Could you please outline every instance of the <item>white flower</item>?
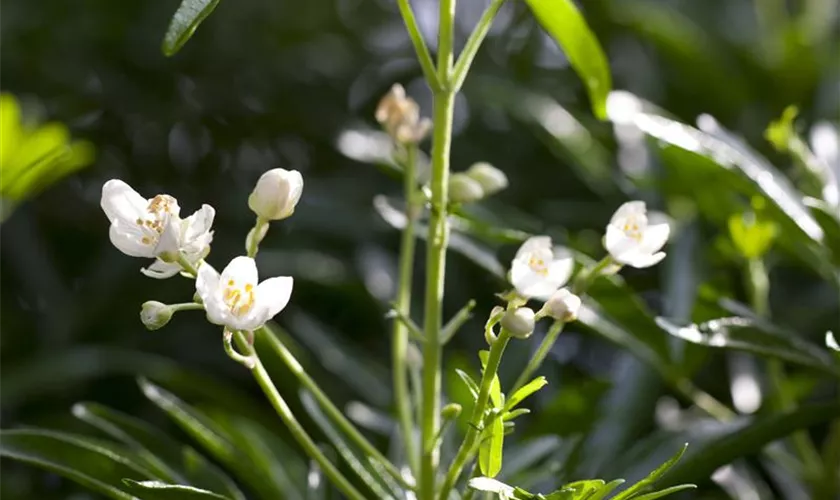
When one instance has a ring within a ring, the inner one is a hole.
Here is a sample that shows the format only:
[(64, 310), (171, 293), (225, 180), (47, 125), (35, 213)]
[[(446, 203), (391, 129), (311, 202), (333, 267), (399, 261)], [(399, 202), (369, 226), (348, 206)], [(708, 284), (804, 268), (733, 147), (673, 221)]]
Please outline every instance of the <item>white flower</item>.
[(572, 273), (574, 265), (572, 255), (562, 255), (555, 253), (550, 236), (535, 236), (525, 241), (518, 251), (512, 263), (510, 274), (510, 281), (520, 295), (527, 298), (548, 299), (556, 290), (565, 285)]
[(561, 321), (569, 322), (577, 319), (578, 312), (581, 306), (581, 299), (567, 288), (561, 288), (552, 295), (545, 303), (539, 315), (545, 315)]
[(201, 209), (185, 220), (180, 219), (180, 208), (176, 199), (168, 195), (160, 194), (150, 199), (145, 199), (126, 183), (120, 180), (112, 179), (103, 185), (101, 201), (101, 207), (111, 223), (109, 234), (112, 242), (118, 249), (127, 255), (136, 257), (157, 258), (156, 262), (147, 269), (142, 270), (146, 275), (157, 278), (166, 278), (172, 276), (182, 269), (176, 262), (180, 252), (194, 265), (208, 253), (212, 235), (211, 227), (215, 213), (214, 209), (208, 205), (203, 205)]
[(303, 180), (301, 174), (295, 170), (288, 171), (279, 167), (265, 172), (259, 179), (248, 200), (249, 208), (264, 220), (282, 220), (292, 215), (301, 196), (303, 187)]
[(225, 268), (220, 275), (206, 262), (199, 267), (196, 282), (196, 289), (204, 305), (208, 318), (212, 323), (225, 326), (231, 330), (240, 330), (253, 331), (280, 312), (289, 302), (293, 285), (293, 277), (277, 277), (268, 279), (258, 284), (258, 274), (255, 262), (252, 258), (240, 256), (233, 259)]
[(616, 262), (636, 268), (644, 268), (652, 266), (659, 262), (665, 257), (665, 253), (660, 251), (667, 241), (670, 233), (670, 228), (664, 217), (654, 214), (648, 216), (645, 203), (641, 201), (632, 201), (625, 203), (616, 211), (607, 227), (604, 243), (605, 248)]

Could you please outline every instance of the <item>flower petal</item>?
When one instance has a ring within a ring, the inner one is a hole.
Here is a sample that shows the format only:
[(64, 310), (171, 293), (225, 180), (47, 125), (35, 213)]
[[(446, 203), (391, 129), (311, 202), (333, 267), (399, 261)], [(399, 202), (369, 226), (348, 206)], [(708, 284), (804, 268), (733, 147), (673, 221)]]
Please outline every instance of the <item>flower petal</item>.
[(258, 272), (254, 259), (244, 256), (240, 256), (235, 258), (226, 266), (221, 275), (222, 282), (227, 282), (232, 279), (238, 283), (245, 283), (258, 284)]
[(141, 272), (146, 276), (157, 279), (164, 279), (169, 278), (179, 273), (182, 269), (180, 265), (176, 263), (168, 263), (157, 259), (152, 265), (147, 268), (141, 268)]
[(227, 309), (221, 300), (221, 293), (219, 287), (220, 281), (220, 277), (216, 270), (208, 263), (204, 263), (198, 269), (196, 280), (196, 290), (204, 305), (208, 320), (214, 324), (223, 325), (227, 324), (228, 316)]
[(143, 216), (149, 202), (126, 183), (117, 179), (113, 179), (108, 181), (103, 185), (100, 204), (103, 210), (110, 221), (120, 220), (133, 223), (137, 218)]
[(558, 288), (564, 286), (568, 281), (572, 274), (574, 267), (574, 260), (570, 257), (565, 257), (552, 261), (549, 266), (547, 280)]
[(290, 299), (293, 287), (294, 281), (292, 277), (276, 277), (265, 280), (257, 286), (257, 301), (258, 307), (265, 307), (268, 312), (267, 320), (273, 317), (286, 307)]
[(666, 223), (648, 225), (643, 234), (641, 245), (641, 251), (647, 253), (652, 254), (662, 249), (667, 242), (670, 234), (670, 226)]
[(516, 254), (514, 260), (529, 259), (530, 254), (543, 252), (547, 251), (552, 252), (552, 239), (548, 236), (534, 236), (529, 238), (521, 245)]
[(634, 256), (625, 263), (632, 267), (640, 269), (650, 267), (658, 263), (664, 259), (667, 253), (663, 252), (658, 252), (654, 254), (638, 254)]
[(109, 230), (109, 236), (112, 243), (116, 248), (128, 256), (152, 258), (155, 257), (154, 248), (150, 245), (144, 244), (141, 240), (142, 236), (137, 229), (131, 226), (127, 227), (125, 222), (119, 219), (115, 219)]
[(629, 201), (621, 205), (614, 213), (610, 221), (610, 225), (619, 225), (618, 221), (626, 218), (632, 215), (639, 216), (646, 216), (646, 204), (642, 201)]
[(626, 254), (636, 252), (640, 245), (638, 241), (629, 237), (618, 227), (611, 223), (607, 228), (606, 234), (604, 238), (604, 247), (615, 260), (624, 263), (623, 259)]

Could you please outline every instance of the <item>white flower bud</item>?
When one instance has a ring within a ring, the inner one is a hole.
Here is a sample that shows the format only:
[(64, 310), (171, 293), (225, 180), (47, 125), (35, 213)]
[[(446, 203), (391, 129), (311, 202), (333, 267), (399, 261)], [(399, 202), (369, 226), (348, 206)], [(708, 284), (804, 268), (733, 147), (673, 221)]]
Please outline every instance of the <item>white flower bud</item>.
[(151, 331), (159, 329), (166, 325), (170, 320), (173, 314), (173, 310), (170, 306), (157, 301), (147, 301), (142, 306), (140, 314), (141, 321), (146, 328)]
[(419, 107), (416, 101), (406, 96), (404, 88), (399, 84), (394, 84), (390, 90), (380, 101), (375, 112), (375, 118), (395, 141), (402, 144), (415, 144), (421, 142), (428, 134), (432, 125), (431, 121), (426, 118), (420, 118)]
[(249, 208), (264, 220), (281, 220), (287, 218), (293, 214), (302, 193), (303, 181), (301, 174), (295, 170), (289, 171), (281, 168), (277, 168), (265, 172), (258, 181), (248, 200)]
[(548, 316), (560, 321), (570, 322), (576, 320), (581, 304), (581, 299), (567, 288), (562, 288), (554, 293), (545, 303), (539, 314), (541, 316)]
[(468, 176), (480, 184), (483, 190), (485, 197), (494, 194), (508, 187), (509, 183), (507, 176), (501, 170), (486, 162), (479, 162), (472, 165), (466, 172)]
[(469, 203), (477, 201), (483, 198), (485, 194), (480, 183), (463, 173), (455, 173), (450, 176), (449, 185), (449, 201), (456, 203)]
[(506, 312), (501, 321), (501, 326), (506, 330), (514, 337), (524, 339), (529, 337), (533, 332), (535, 325), (535, 314), (533, 310), (527, 307), (522, 307), (514, 310), (510, 310)]

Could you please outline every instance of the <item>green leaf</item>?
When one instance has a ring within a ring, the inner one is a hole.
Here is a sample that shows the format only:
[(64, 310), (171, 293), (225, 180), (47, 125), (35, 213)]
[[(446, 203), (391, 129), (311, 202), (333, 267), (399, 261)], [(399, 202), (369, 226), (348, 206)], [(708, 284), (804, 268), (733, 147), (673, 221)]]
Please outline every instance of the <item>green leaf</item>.
[(215, 8), (218, 4), (220, 0), (183, 0), (172, 18), (164, 38), (162, 47), (163, 53), (167, 56), (171, 56), (178, 52), (204, 20)]
[(633, 500), (653, 500), (657, 499), (682, 491), (691, 489), (695, 489), (698, 487), (693, 484), (685, 484), (671, 487), (659, 491), (653, 492), (639, 496), (633, 497)]
[(144, 395), (168, 415), (171, 419), (214, 457), (231, 470), (239, 477), (266, 498), (282, 496), (282, 490), (278, 491), (275, 485), (257, 469), (255, 469), (247, 458), (239, 449), (239, 444), (206, 414), (187, 404), (169, 392), (142, 378), (137, 380)]
[(467, 373), (460, 369), (455, 369), (456, 374), (458, 375), (465, 384), (469, 390), (474, 400), (477, 400), (480, 390), (478, 385)]
[[(491, 383), (489, 396), (494, 408), (502, 408), (504, 405), (504, 400), (501, 391), (500, 381), (497, 374), (495, 374)], [(485, 369), (489, 355), (489, 351), (483, 350), (479, 352), (479, 355), (482, 366), (482, 371)]]
[(763, 322), (741, 317), (727, 317), (681, 327), (660, 316), (656, 322), (662, 329), (674, 336), (693, 343), (713, 347), (740, 350), (783, 360), (788, 362), (818, 369), (840, 377), (840, 367), (825, 350), (800, 338), (796, 334), (779, 330)]
[(527, 384), (516, 391), (507, 401), (505, 405), (505, 410), (509, 411), (517, 406), (522, 401), (549, 383), (543, 375), (532, 380)]
[(73, 414), (81, 420), (95, 427), (131, 448), (167, 480), (219, 492), (233, 499), (244, 500), (245, 496), (227, 475), (192, 448), (176, 441), (143, 421), (95, 403), (79, 403), (73, 406)]
[(501, 418), (495, 418), (490, 426), (484, 431), (484, 435), (479, 450), (479, 464), (482, 475), (492, 478), (500, 472), (502, 465), (502, 459), (504, 436), (505, 431), (503, 422)]
[(606, 100), (611, 88), (611, 76), (606, 58), (596, 38), (572, 0), (526, 0), (534, 15), (547, 33), (557, 42), (584, 83), (588, 91), (592, 104), (594, 114), (601, 119), (606, 119)]
[[(344, 460), (362, 481), (379, 499), (394, 499), (398, 497), (399, 486), (390, 478), (376, 470), (372, 465), (376, 458), (367, 457), (347, 443), (339, 430), (335, 429), (329, 420), (319, 407), (312, 394), (305, 390), (301, 390), (301, 399), (305, 410), (326, 436)], [(364, 457), (360, 459), (359, 455)]]
[(72, 480), (94, 491), (114, 499), (133, 499), (122, 479), (128, 477), (143, 479), (157, 479), (152, 472), (142, 467), (129, 450), (87, 437), (46, 430), (27, 429), (25, 430), (9, 430), (0, 432), (0, 456), (17, 460), (45, 469)]
[(601, 487), (590, 496), (587, 500), (602, 500), (606, 498), (611, 492), (623, 484), (626, 481), (623, 479), (615, 479)]
[(226, 500), (227, 497), (205, 490), (185, 485), (168, 484), (158, 481), (144, 481), (140, 482), (128, 479), (124, 479), (124, 483), (128, 485), (134, 494), (143, 500), (210, 500), (214, 499), (219, 500)]
[(560, 489), (545, 496), (545, 500), (587, 500), (596, 492), (606, 485), (603, 480), (580, 480), (562, 486)]
[(636, 494), (642, 491), (646, 488), (650, 486), (661, 477), (679, 461), (684, 454), (688, 446), (687, 442), (680, 450), (664, 463), (658, 467), (645, 478), (615, 496), (612, 500), (624, 500), (632, 498)]
[(735, 214), (729, 218), (728, 225), (730, 236), (735, 246), (744, 258), (751, 259), (762, 257), (769, 249), (773, 242), (777, 233), (777, 226), (771, 221), (764, 220), (751, 213), (746, 214)]
[(794, 123), (799, 111), (796, 106), (789, 106), (784, 109), (781, 117), (770, 123), (765, 131), (764, 136), (774, 147), (778, 152), (787, 152), (792, 138), (796, 136), (794, 128)]

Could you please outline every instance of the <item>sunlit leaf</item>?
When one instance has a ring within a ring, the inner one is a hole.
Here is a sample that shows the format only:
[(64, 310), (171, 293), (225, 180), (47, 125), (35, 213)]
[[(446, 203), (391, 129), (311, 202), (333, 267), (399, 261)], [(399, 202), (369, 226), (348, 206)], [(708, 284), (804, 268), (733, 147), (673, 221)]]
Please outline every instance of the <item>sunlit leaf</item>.
[(598, 41), (590, 29), (582, 15), (572, 0), (526, 0), (534, 15), (548, 34), (560, 45), (571, 64), (583, 81), (588, 91), (592, 104), (594, 114), (601, 119), (606, 119), (606, 99), (612, 85), (608, 62)]
[(501, 418), (495, 418), (489, 427), (484, 430), (482, 434), (482, 440), (479, 450), (479, 465), (482, 474), (493, 479), (500, 471), (502, 466), (502, 458), (504, 438), (505, 432), (504, 423)]
[(681, 449), (664, 463), (658, 467), (646, 477), (615, 496), (612, 500), (625, 500), (631, 498), (636, 494), (651, 486), (671, 469), (682, 457), (689, 445), (686, 442)]
[(684, 484), (663, 489), (663, 490), (653, 492), (633, 497), (633, 500), (653, 500), (661, 498), (678, 492), (697, 488), (697, 486), (692, 484)]
[(532, 380), (518, 390), (508, 398), (505, 407), (508, 410), (515, 408), (519, 403), (543, 387), (548, 384), (548, 382), (545, 377), (541, 376)]
[(623, 479), (616, 479), (602, 486), (590, 496), (587, 500), (604, 500), (609, 495), (617, 488), (622, 485), (626, 481)]
[(185, 485), (169, 484), (157, 481), (137, 481), (126, 479), (124, 481), (133, 493), (143, 500), (221, 500), (228, 498), (210, 491)]
[(174, 14), (171, 20), (163, 41), (162, 50), (165, 55), (171, 56), (178, 52), (194, 33), (198, 26), (208, 17), (218, 4), (220, 0), (183, 0)]

